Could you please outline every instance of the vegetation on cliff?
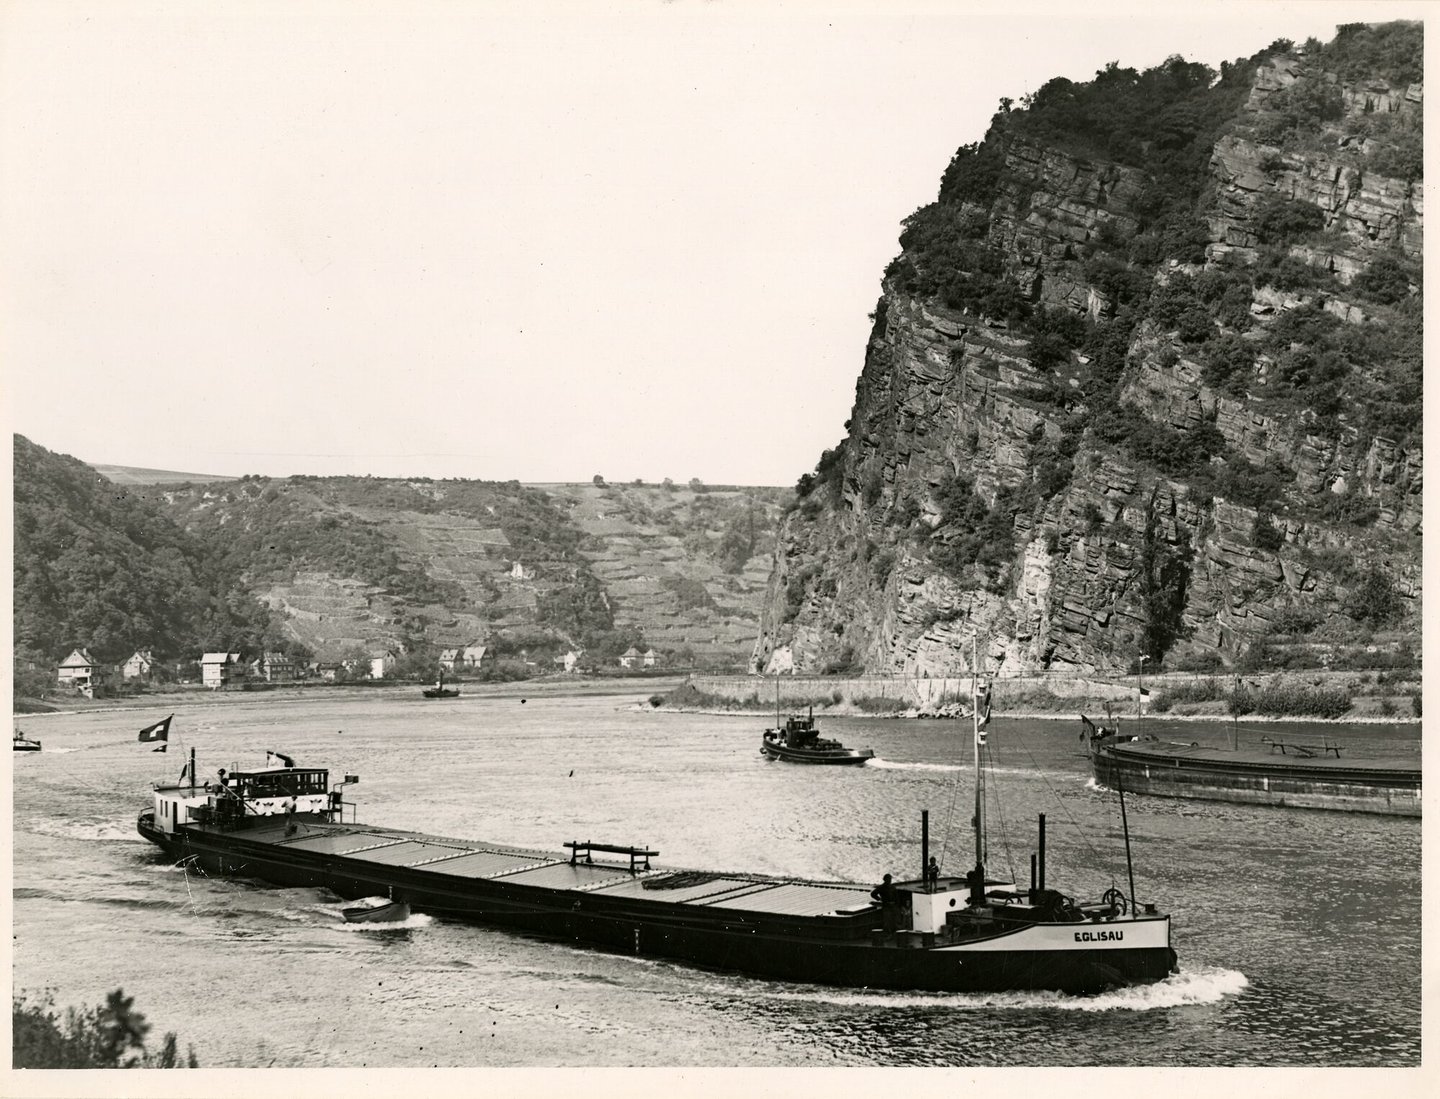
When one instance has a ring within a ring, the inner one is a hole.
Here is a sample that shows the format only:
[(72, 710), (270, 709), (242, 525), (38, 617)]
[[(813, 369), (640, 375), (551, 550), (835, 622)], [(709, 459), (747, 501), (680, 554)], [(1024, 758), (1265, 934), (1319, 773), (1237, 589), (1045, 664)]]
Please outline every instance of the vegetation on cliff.
[(1007, 634), (1029, 661), (1131, 664), (1143, 653), (1155, 664), (1176, 648), (1190, 664), (1220, 646), (1228, 662), (1262, 646), (1267, 621), (1290, 609), (1348, 621), (1358, 632), (1414, 627), (1423, 374), (1419, 199), (1423, 28), (1419, 23), (1343, 26), (1331, 43), (1280, 41), (1215, 71), (1177, 56), (1144, 72), (1112, 62), (1086, 83), (1057, 77), (1018, 103), (1003, 99), (984, 140), (960, 147), (943, 174), (936, 200), (904, 219), (900, 253), (888, 267), (847, 436), (799, 480), (755, 665), (781, 649), (804, 670), (822, 670), (848, 651), (866, 668), (951, 667), (967, 633)]

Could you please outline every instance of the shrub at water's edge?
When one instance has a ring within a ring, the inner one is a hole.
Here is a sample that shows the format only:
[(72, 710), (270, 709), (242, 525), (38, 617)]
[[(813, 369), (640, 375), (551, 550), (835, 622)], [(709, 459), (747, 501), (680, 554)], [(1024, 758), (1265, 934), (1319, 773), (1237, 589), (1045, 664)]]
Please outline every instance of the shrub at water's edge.
[(199, 1067), (192, 1046), (182, 1061), (175, 1032), (167, 1032), (158, 1051), (147, 1050), (145, 1041), (152, 1027), (134, 1006), (134, 1000), (117, 987), (100, 1005), (78, 1009), (69, 1007), (61, 1018), (49, 993), (32, 1000), (29, 993), (19, 992), (12, 998), (12, 1065), (19, 1069), (129, 1068), (192, 1068)]

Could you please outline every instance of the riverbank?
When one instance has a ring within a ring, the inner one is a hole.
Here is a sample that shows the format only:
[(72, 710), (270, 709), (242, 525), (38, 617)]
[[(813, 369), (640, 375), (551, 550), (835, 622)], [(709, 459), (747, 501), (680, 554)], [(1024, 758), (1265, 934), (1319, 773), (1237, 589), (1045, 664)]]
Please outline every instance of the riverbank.
[[(1417, 724), (1420, 718), (1419, 681), (1353, 672), (1316, 682), (1313, 678), (1276, 673), (1237, 680), (1233, 677), (1163, 677), (1123, 680), (1094, 677), (999, 677), (992, 682), (992, 715), (1002, 717), (1073, 720), (1082, 713), (1109, 724), (1141, 716), (1180, 721), (1242, 720), (1248, 722), (1299, 720), (1342, 723)], [(898, 677), (860, 677), (841, 680), (818, 677), (770, 679), (707, 676), (690, 678), (670, 694), (651, 696), (653, 709), (687, 713), (770, 715), (809, 711), (821, 716), (949, 719), (970, 715), (969, 680), (906, 679)]]
[[(261, 690), (211, 690), (201, 687), (158, 689), (123, 698), (86, 699), (78, 696), (64, 699), (14, 699), (13, 716), (27, 720), (69, 714), (162, 710), (168, 707), (229, 707), (284, 702), (322, 703), (377, 698), (390, 702), (422, 701), (421, 689), (429, 684), (412, 683), (377, 685), (315, 684), (282, 684)], [(475, 698), (578, 697), (632, 696), (643, 699), (658, 692), (671, 692), (683, 683), (682, 677), (596, 677), (556, 676), (535, 679), (500, 682), (454, 682), (461, 692), (460, 698), (431, 701), (434, 706), (453, 706)]]

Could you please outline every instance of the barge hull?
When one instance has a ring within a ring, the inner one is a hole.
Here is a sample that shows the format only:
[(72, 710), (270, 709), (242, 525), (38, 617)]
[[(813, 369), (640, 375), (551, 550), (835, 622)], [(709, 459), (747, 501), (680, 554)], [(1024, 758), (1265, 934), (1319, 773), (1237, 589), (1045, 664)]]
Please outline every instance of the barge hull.
[(1095, 781), (1112, 789), (1122, 784), (1127, 793), (1239, 803), (1413, 817), (1421, 816), (1421, 794), (1418, 776), (1387, 781), (1384, 775), (1371, 775), (1355, 770), (1325, 770), (1311, 766), (1224, 765), (1223, 761), (1197, 760), (1179, 756), (1148, 755), (1101, 747), (1094, 750), (1092, 759)]
[(392, 891), (416, 911), (502, 927), (554, 940), (589, 943), (618, 952), (655, 956), (768, 978), (838, 986), (937, 992), (1058, 991), (1081, 995), (1131, 983), (1164, 979), (1175, 967), (1165, 915), (1115, 923), (1141, 945), (1123, 946), (1114, 941), (1090, 942), (1072, 949), (999, 949), (1005, 936), (967, 943), (936, 945), (913, 933), (888, 934), (879, 929), (880, 913), (810, 917), (683, 904), (637, 896), (608, 896), (604, 890), (560, 890), (490, 878), (462, 877), (414, 866), (391, 865), (306, 850), (236, 832), (191, 827), (167, 835), (141, 820), (140, 832), (178, 861), (192, 861), (211, 873), (252, 878), (284, 886), (326, 888), (347, 899)]

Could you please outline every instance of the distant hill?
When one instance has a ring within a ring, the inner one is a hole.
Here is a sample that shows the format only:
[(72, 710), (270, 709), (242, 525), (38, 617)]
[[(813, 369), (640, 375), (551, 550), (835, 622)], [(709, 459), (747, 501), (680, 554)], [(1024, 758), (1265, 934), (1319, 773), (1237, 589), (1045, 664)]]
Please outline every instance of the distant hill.
[(232, 480), (236, 478), (225, 476), (182, 472), (116, 465), (91, 465), (92, 468), (113, 483), (125, 485), (148, 485), (182, 483), (209, 483)]
[(122, 661), (138, 648), (151, 648), (161, 660), (190, 657), (206, 649), (236, 648), (255, 649), (279, 642), (267, 610), (239, 587), (237, 577), (149, 502), (101, 477), (92, 467), (14, 436), (14, 614), (15, 668), (34, 666), (48, 678), (55, 663), (75, 647), (84, 646), (100, 661)]
[(543, 489), (514, 482), (303, 476), (275, 479), (249, 476), (220, 485), (154, 485), (136, 490), (204, 546), (220, 566), (239, 575), (246, 590), (270, 606), (286, 636), (323, 658), (335, 659), (389, 649), (436, 649), (480, 642), (499, 658), (547, 668), (550, 659), (574, 648), (605, 665), (630, 646), (656, 649), (666, 663), (740, 666), (753, 642), (779, 515), (793, 489), (708, 489), (703, 486), (550, 484)]
[(208, 649), (285, 650), (302, 659), (338, 660), (391, 650), (405, 651), (410, 667), (432, 666), (439, 649), (480, 642), (513, 675), (547, 671), (552, 658), (577, 648), (596, 666), (610, 666), (630, 646), (658, 651), (662, 665), (724, 668), (742, 665), (754, 640), (780, 513), (795, 497), (792, 488), (657, 484), (562, 484), (356, 477), (202, 479), (195, 475), (113, 466), (91, 467), (15, 436), (16, 666), (44, 678), (70, 648), (85, 645), (99, 660), (118, 661), (145, 646), (167, 661), (191, 658)]

